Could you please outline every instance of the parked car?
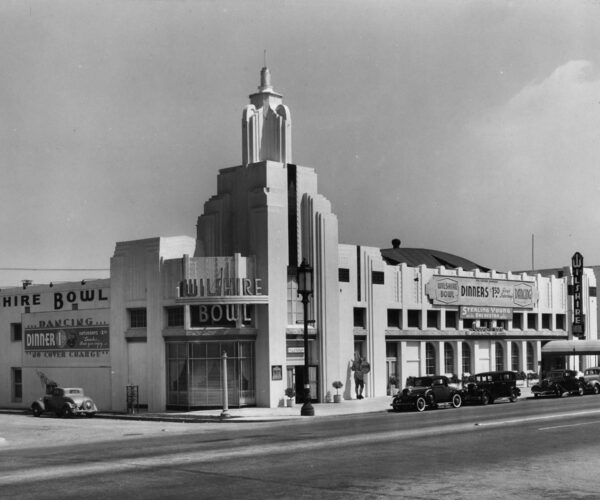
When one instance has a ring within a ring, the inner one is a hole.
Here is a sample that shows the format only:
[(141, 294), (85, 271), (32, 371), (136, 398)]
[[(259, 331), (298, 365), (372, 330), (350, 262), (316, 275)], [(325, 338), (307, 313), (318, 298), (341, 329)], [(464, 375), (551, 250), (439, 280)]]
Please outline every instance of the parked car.
[(442, 404), (449, 404), (456, 408), (461, 407), (463, 399), (461, 390), (451, 385), (448, 377), (440, 375), (432, 375), (434, 376), (417, 377), (413, 379), (412, 385), (408, 386), (394, 396), (391, 405), (395, 411), (400, 411), (404, 409), (415, 409), (420, 412), (424, 411), (428, 408), (435, 408)]
[(600, 367), (591, 367), (586, 369), (585, 369), (583, 377), (585, 382), (585, 390), (592, 393), (596, 394), (600, 394)]
[(483, 405), (489, 404), (500, 398), (507, 398), (514, 403), (521, 394), (520, 390), (516, 385), (518, 377), (517, 372), (511, 371), (493, 371), (475, 374), (471, 377), (463, 394), (465, 402), (477, 402)]
[(542, 380), (541, 383), (533, 386), (531, 390), (535, 397), (546, 396), (555, 396), (560, 397), (566, 393), (570, 394), (583, 395), (585, 391), (585, 380), (576, 370), (563, 370), (550, 370)]
[(85, 415), (92, 418), (98, 410), (93, 400), (85, 395), (82, 388), (69, 388), (53, 387), (48, 390), (46, 395), (32, 403), (31, 408), (34, 416), (40, 416), (44, 413), (54, 413), (58, 416), (63, 417), (69, 417), (77, 415)]

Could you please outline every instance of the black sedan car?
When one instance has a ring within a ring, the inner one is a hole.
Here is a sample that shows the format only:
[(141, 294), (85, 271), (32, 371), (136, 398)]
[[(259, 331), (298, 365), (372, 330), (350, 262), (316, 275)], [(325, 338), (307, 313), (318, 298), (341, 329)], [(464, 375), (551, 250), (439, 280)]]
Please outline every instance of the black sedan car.
[(566, 393), (570, 394), (583, 395), (585, 391), (586, 384), (582, 376), (575, 370), (552, 370), (546, 374), (540, 383), (533, 386), (531, 390), (535, 397), (546, 396), (555, 396), (560, 397)]
[(517, 372), (511, 371), (494, 371), (489, 372), (479, 373), (471, 377), (463, 394), (465, 402), (476, 402), (485, 405), (493, 403), (496, 400), (505, 398), (514, 403), (522, 393), (517, 386)]
[(406, 409), (415, 409), (420, 412), (424, 411), (428, 408), (436, 408), (441, 404), (449, 404), (456, 408), (461, 407), (463, 399), (461, 390), (452, 386), (446, 376), (438, 375), (419, 377), (414, 378), (411, 384), (395, 395), (391, 405), (395, 411), (400, 411)]

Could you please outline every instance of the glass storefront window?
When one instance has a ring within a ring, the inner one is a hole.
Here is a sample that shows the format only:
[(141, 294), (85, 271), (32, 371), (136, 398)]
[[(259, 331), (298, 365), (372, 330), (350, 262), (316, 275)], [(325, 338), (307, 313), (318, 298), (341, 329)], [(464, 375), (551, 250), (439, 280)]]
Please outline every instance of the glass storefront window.
[(168, 370), (167, 391), (168, 405), (173, 408), (192, 408), (223, 407), (222, 381), (222, 353), (227, 352), (228, 403), (231, 407), (252, 405), (256, 404), (255, 393), (255, 375), (254, 342), (170, 342), (166, 344)]

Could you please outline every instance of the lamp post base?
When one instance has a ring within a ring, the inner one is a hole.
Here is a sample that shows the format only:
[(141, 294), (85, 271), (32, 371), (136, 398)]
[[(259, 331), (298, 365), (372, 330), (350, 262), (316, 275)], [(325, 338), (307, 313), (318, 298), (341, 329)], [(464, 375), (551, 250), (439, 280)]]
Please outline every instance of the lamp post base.
[(314, 409), (310, 401), (306, 401), (303, 405), (301, 409), (301, 416), (314, 416)]

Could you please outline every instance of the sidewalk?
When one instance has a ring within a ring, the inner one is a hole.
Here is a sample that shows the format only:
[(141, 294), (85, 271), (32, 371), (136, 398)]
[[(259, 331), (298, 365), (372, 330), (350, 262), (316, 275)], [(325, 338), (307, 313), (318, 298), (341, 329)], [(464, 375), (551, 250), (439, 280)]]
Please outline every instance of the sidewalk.
[(373, 398), (366, 398), (362, 400), (344, 400), (340, 403), (313, 403), (314, 417), (301, 416), (302, 404), (296, 404), (292, 407), (263, 408), (259, 407), (229, 408), (229, 417), (222, 417), (222, 409), (203, 410), (182, 412), (176, 412), (148, 413), (144, 411), (134, 414), (109, 413), (105, 412), (99, 413), (95, 416), (101, 418), (143, 420), (151, 420), (181, 422), (262, 422), (313, 418), (386, 411), (391, 409), (392, 396), (384, 396)]
[[(391, 410), (392, 396), (382, 396), (373, 398), (366, 398), (362, 400), (344, 400), (340, 403), (313, 403), (314, 417), (300, 416), (302, 404), (296, 404), (292, 407), (264, 408), (253, 407), (241, 408), (229, 408), (229, 418), (223, 418), (221, 409), (180, 412), (148, 413), (144, 412), (133, 414), (105, 413), (96, 414), (100, 418), (167, 421), (182, 422), (260, 422), (315, 418), (316, 417), (330, 417), (343, 415), (362, 414), (376, 412), (383, 412)], [(529, 387), (519, 387), (521, 391), (521, 400), (533, 397)]]
[[(302, 404), (296, 404), (292, 407), (265, 408), (261, 407), (229, 408), (228, 417), (223, 417), (221, 409), (202, 410), (182, 412), (170, 411), (155, 413), (149, 413), (142, 409), (139, 413), (130, 414), (113, 412), (101, 412), (96, 414), (96, 418), (128, 420), (178, 422), (261, 422), (316, 418), (323, 417), (333, 417), (343, 415), (362, 414), (376, 412), (383, 412), (391, 410), (392, 396), (382, 396), (373, 398), (366, 398), (362, 400), (344, 400), (340, 403), (313, 403), (314, 417), (300, 416)], [(521, 387), (521, 400), (531, 398), (532, 394), (529, 387)], [(0, 413), (12, 413), (16, 414), (31, 413), (27, 410), (0, 410)]]

